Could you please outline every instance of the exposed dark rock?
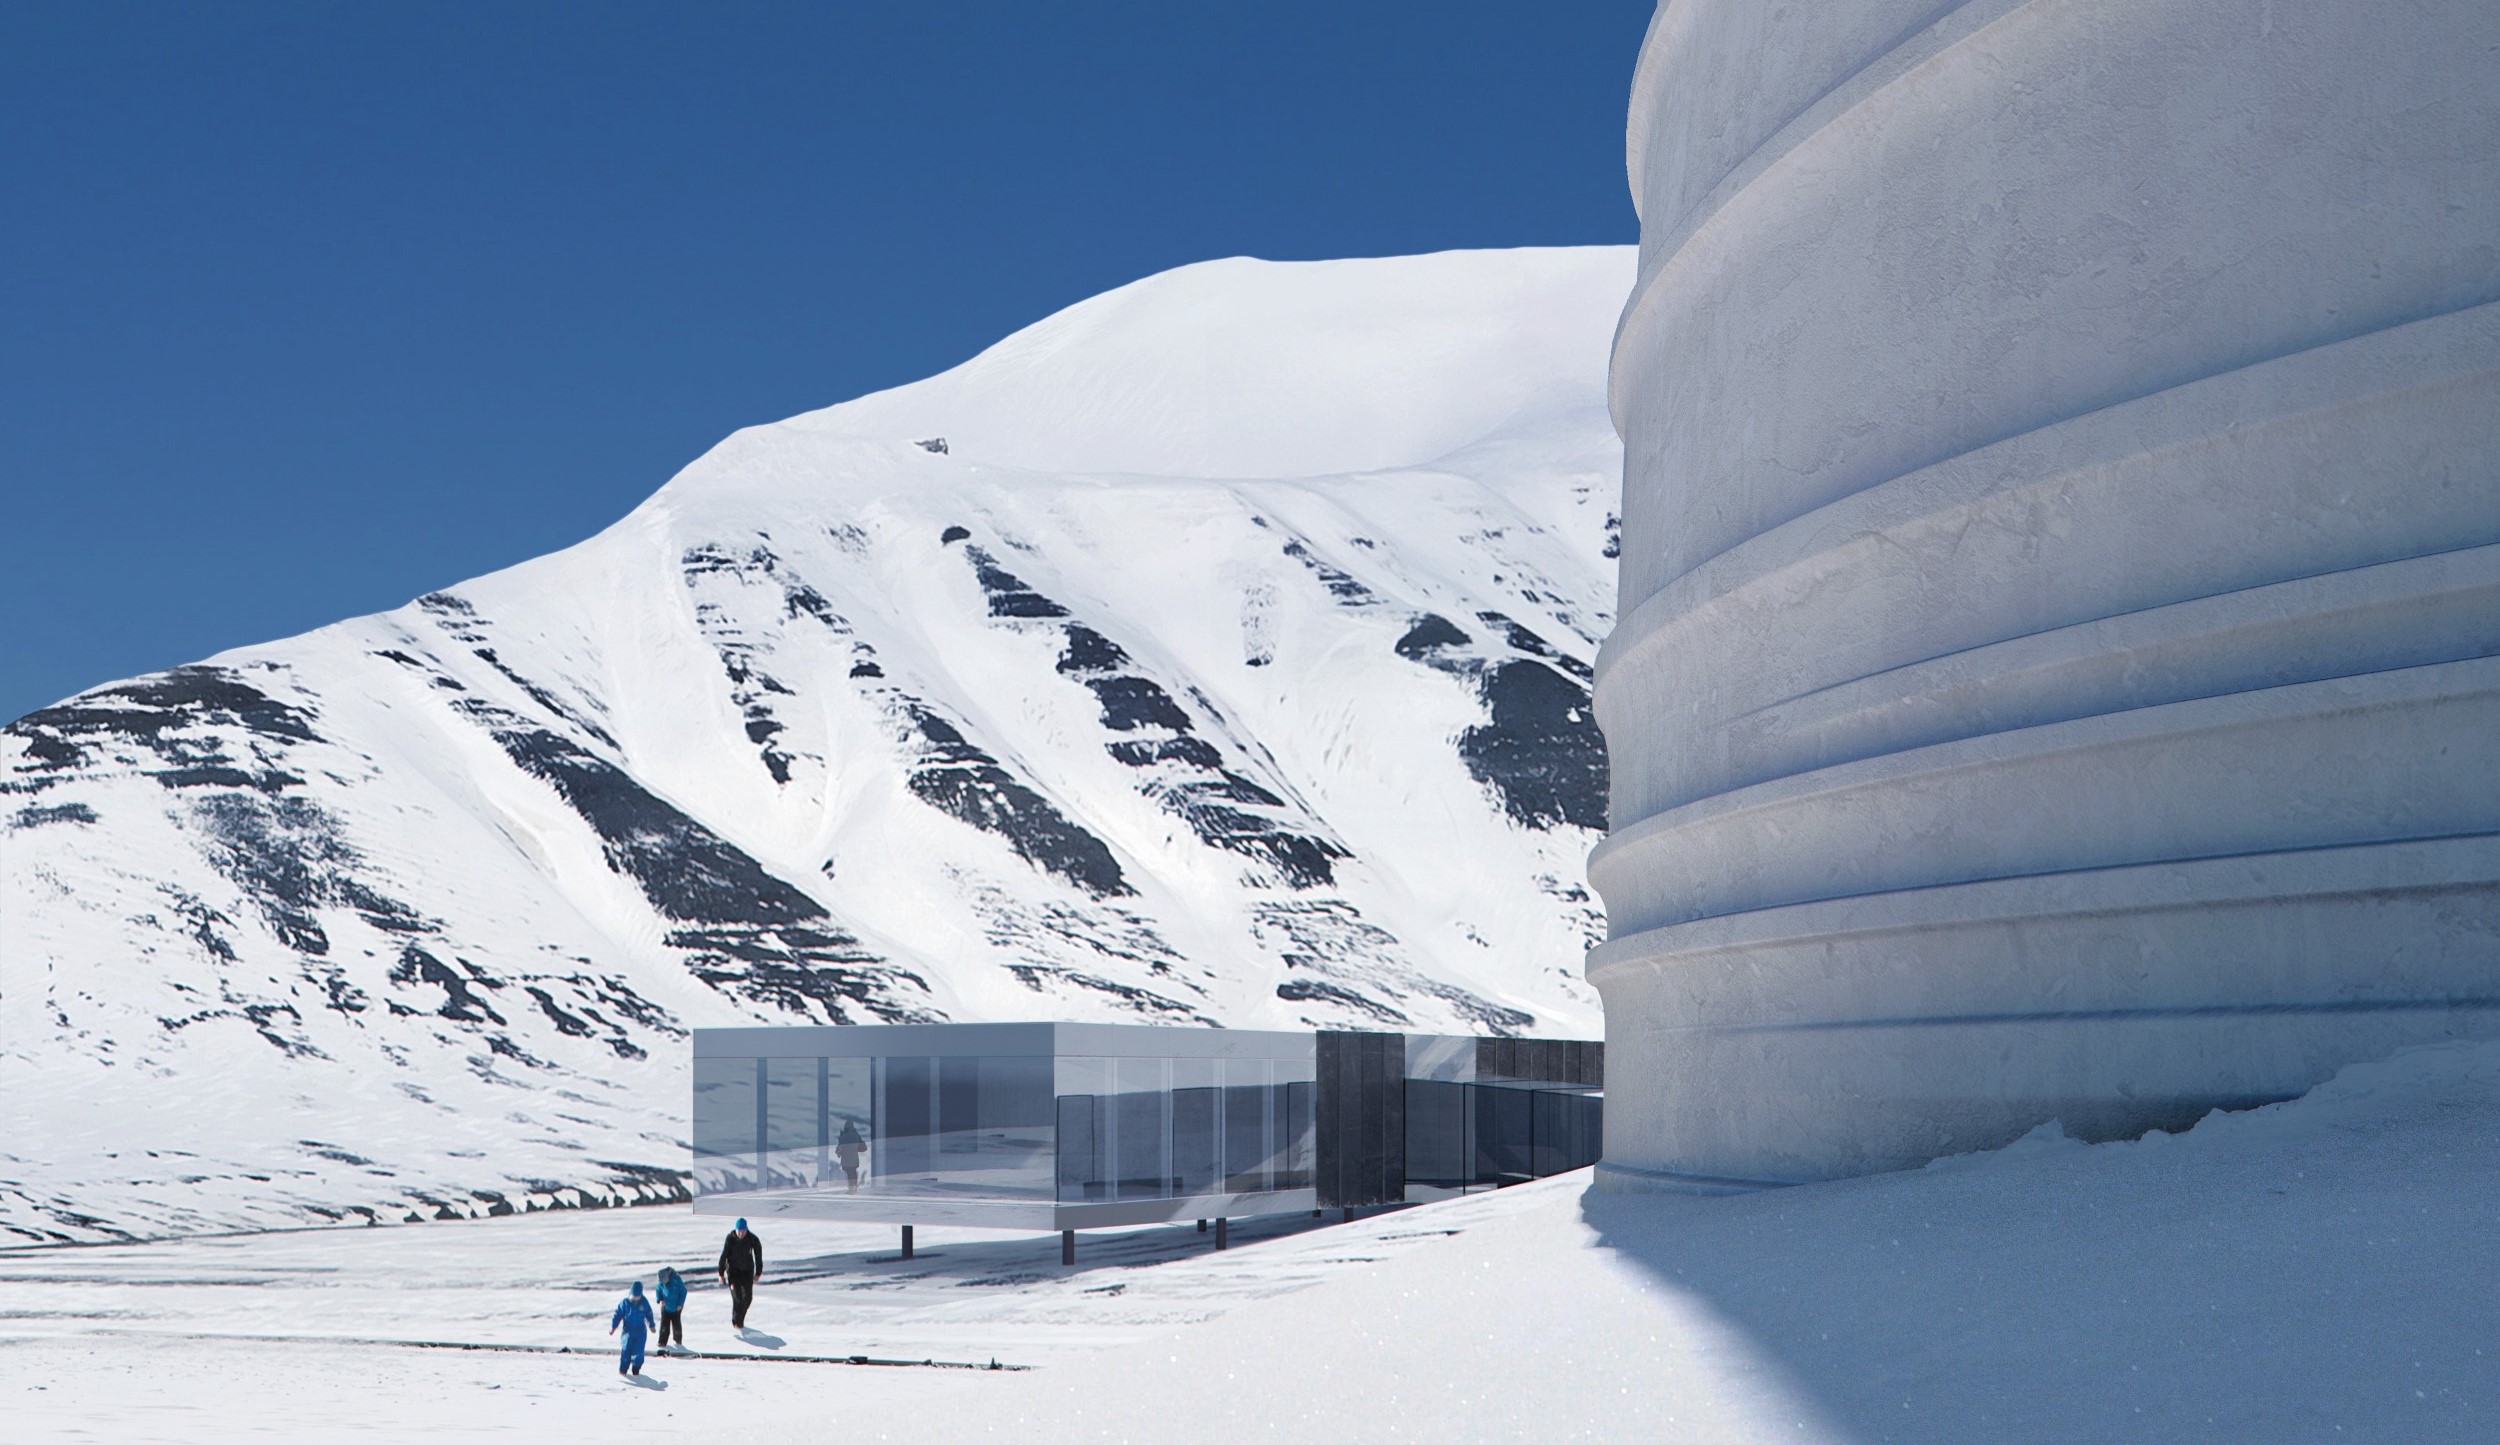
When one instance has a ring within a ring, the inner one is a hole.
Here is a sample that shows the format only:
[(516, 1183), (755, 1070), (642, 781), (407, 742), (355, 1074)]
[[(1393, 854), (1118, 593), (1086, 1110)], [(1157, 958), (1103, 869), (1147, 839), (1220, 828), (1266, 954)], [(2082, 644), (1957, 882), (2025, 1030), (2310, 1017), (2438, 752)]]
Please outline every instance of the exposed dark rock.
[[(420, 597), (415, 605), (453, 640), (469, 645), (469, 652), (489, 666), (553, 718), (570, 725), (613, 749), (617, 741), (593, 720), (579, 714), (548, 689), (503, 663), (493, 647), (483, 645), (490, 641), (490, 625), (467, 600), (447, 590)], [(408, 662), (403, 654), (384, 654)]]
[(662, 916), (685, 922), (766, 926), (822, 919), (826, 911), (811, 898), (763, 869), (757, 862), (672, 805), (651, 794), (623, 770), (562, 737), (496, 708), (471, 702), (460, 706), (484, 725), (518, 767), (550, 783), (599, 835), (609, 866), (635, 881)]
[(1033, 589), (1019, 578), (1001, 567), (987, 551), (977, 546), (967, 546), (965, 554), (971, 561), (980, 585), (988, 599), (989, 616), (1005, 618), (1040, 619), (1064, 618), (1070, 615), (1064, 606)]
[(443, 991), (444, 1001), (431, 1011), (442, 1017), (463, 1022), (505, 1024), (506, 1020), (472, 988), (471, 981), (450, 968), (421, 946), (412, 941), (403, 946), (400, 961), (391, 971), (391, 981), (405, 986), (428, 985)]
[(1331, 1003), (1368, 1016), (1385, 1024), (1404, 1026), (1412, 1022), (1403, 1013), (1338, 985), (1312, 979), (1296, 978), (1279, 983), (1274, 990), (1276, 997), (1287, 1001)]
[(1141, 676), (1123, 674), (1088, 679), (1086, 684), (1100, 703), (1102, 724), (1115, 731), (1129, 732), (1152, 727), (1186, 733), (1192, 726), (1192, 720), (1157, 682)]
[(228, 729), (283, 745), (316, 741), (311, 711), (276, 700), (223, 667), (189, 666), (96, 690), (23, 716), (0, 731), (25, 741), (29, 763), (20, 763), (17, 777), (0, 787), (19, 792), (38, 792), (58, 774), (108, 761), (104, 754), (115, 748), (136, 748), (180, 770), (236, 764), (214, 730)]
[(1468, 647), (1472, 639), (1448, 620), (1436, 614), (1426, 613), (1419, 616), (1404, 635), (1394, 645), (1394, 650), (1399, 656), (1415, 661), (1429, 662), (1446, 649)]
[[(719, 601), (698, 601), (695, 611), (698, 629), (713, 646), (731, 686), (730, 699), (740, 707), (748, 740), (757, 745), (760, 759), (777, 784), (788, 784), (793, 776), (794, 755), (773, 740), (788, 729), (776, 715), (772, 698), (795, 696), (794, 690), (761, 670), (758, 660), (765, 648), (748, 635)], [(768, 585), (780, 589), (782, 619), (810, 616), (845, 635), (850, 628), (816, 589), (781, 573), (779, 558), (765, 545), (756, 545), (739, 554), (720, 544), (706, 544), (688, 549), (680, 560), (688, 588), (700, 592), (704, 580), (719, 577), (740, 585)]]
[(192, 802), (186, 816), (202, 839), (202, 855), (253, 903), (273, 935), (296, 952), (317, 957), (329, 951), (329, 940), (316, 914), (325, 907), (352, 910), (377, 929), (406, 936), (433, 932), (435, 925), (406, 904), (378, 889), (364, 877), (371, 865), (346, 839), (343, 822), (321, 805), (301, 796), (264, 796), (237, 790), (212, 793)]
[(666, 935), (667, 945), (687, 952), (689, 973), (716, 989), (817, 1022), (839, 1024), (865, 1022), (928, 1022), (938, 1018), (928, 1010), (900, 1003), (894, 996), (897, 983), (907, 983), (924, 994), (927, 983), (914, 972), (883, 962), (850, 935), (839, 930), (786, 926), (767, 929), (739, 927), (677, 929)]
[(1066, 817), (1044, 797), (1014, 777), (926, 703), (907, 698), (901, 702), (901, 713), (918, 735), (923, 747), (905, 782), (913, 794), (937, 809), (1005, 840), (1026, 861), (1084, 889), (1096, 898), (1134, 895), (1107, 843)]
[(1017, 963), (1006, 965), (1011, 975), (1038, 992), (1050, 992), (1048, 984), (1059, 983), (1111, 996), (1127, 1009), (1158, 1022), (1213, 1026), (1215, 1021), (1194, 1007), (1148, 990), (1061, 966)]
[(1055, 669), (1063, 675), (1081, 675), (1114, 671), (1129, 664), (1128, 654), (1115, 643), (1096, 630), (1081, 623), (1071, 623), (1064, 629), (1065, 647)]
[[(1130, 654), (1090, 626), (1070, 622), (1056, 670), (1081, 682), (1096, 696), (1102, 725), (1113, 732), (1166, 734), (1118, 739), (1105, 745), (1111, 757), (1148, 775), (1143, 790), (1187, 823), (1201, 842), (1258, 860), (1273, 868), (1290, 888), (1307, 889), (1333, 882), (1335, 860), (1350, 855), (1342, 845), (1317, 832), (1288, 825), (1286, 801), (1227, 765), (1222, 749), (1195, 733), (1196, 720), (1159, 682), (1131, 670)], [(1192, 692), (1202, 707), (1213, 708), (1206, 698)]]
[(1550, 664), (1586, 682), (1593, 681), (1593, 669), (1586, 663), (1553, 647), (1539, 634), (1498, 611), (1485, 611), (1478, 614), (1479, 621), (1501, 630), (1508, 645), (1515, 650), (1546, 660)]
[(1318, 557), (1301, 538), (1291, 538), (1282, 545), (1283, 554), (1298, 561), (1318, 579), (1333, 598), (1343, 605), (1356, 606), (1366, 605), (1377, 600), (1370, 588), (1349, 574)]
[(1604, 744), (1590, 701), (1591, 668), (1498, 611), (1479, 612), (1478, 620), (1499, 630), (1508, 647), (1531, 655), (1493, 662), (1471, 652), (1473, 640), (1448, 620), (1431, 613), (1421, 615), (1394, 647), (1400, 656), (1472, 682), (1489, 715), (1486, 722), (1465, 730), (1456, 741), (1471, 776), (1492, 788), (1508, 815), (1527, 827), (1545, 829), (1565, 824), (1602, 831), (1605, 825), (1607, 778)]
[(599, 836), (610, 868), (633, 880), (661, 915), (686, 926), (666, 934), (666, 943), (686, 952), (689, 972), (714, 988), (814, 1020), (851, 1023), (860, 1014), (897, 1021), (922, 1015), (893, 997), (898, 986), (925, 993), (925, 980), (885, 961), (832, 921), (823, 906), (675, 807), (653, 795), (622, 770), (566, 739), (497, 708), (465, 700), (460, 708), (480, 722), (518, 766), (548, 782)]
[(1595, 722), (1587, 687), (1539, 661), (1515, 660), (1496, 666), (1481, 678), (1482, 695), (1491, 714), (1490, 721), (1462, 732), (1458, 744), (1471, 776), (1493, 787), (1510, 817), (1526, 826), (1543, 829), (1563, 824), (1600, 831), (1606, 827), (1607, 763), (1603, 737)]

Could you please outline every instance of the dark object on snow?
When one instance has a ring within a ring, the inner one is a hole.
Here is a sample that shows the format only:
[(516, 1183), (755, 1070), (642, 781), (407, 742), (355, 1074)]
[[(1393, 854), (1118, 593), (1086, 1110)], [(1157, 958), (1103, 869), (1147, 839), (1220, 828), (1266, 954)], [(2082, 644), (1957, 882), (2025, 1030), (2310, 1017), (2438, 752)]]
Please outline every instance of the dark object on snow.
[(764, 1266), (759, 1238), (746, 1227), (746, 1222), (742, 1217), (726, 1237), (718, 1265), (719, 1276), (731, 1289), (733, 1328), (743, 1328), (752, 1300), (756, 1281)]
[(919, 440), (915, 444), (924, 450), (934, 454), (943, 455), (948, 454), (948, 445), (946, 440), (943, 436)]
[(661, 1267), (655, 1293), (659, 1307), (659, 1337), (656, 1347), (665, 1350), (673, 1339), (679, 1348), (684, 1348), (682, 1313), (687, 1292), (683, 1278), (671, 1267)]
[(639, 1280), (632, 1282), (628, 1295), (620, 1301), (612, 1315), (611, 1334), (623, 1331), (619, 1360), (619, 1374), (639, 1375), (643, 1364), (646, 1341), (653, 1319), (650, 1303), (644, 1296)]

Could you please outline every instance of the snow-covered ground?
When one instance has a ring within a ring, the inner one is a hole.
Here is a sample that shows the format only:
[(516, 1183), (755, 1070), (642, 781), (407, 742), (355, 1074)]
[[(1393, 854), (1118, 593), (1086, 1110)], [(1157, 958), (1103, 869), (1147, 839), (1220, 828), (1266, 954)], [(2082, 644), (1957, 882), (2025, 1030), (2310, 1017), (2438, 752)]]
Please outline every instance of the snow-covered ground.
[[(629, 1274), (712, 1254), (716, 1228), (672, 1208), (0, 1252), (0, 1411), (15, 1439), (576, 1438), (634, 1428), (795, 1439), (1952, 1441), (2490, 1441), (2500, 1429), (2500, 1045), (2448, 1045), (2349, 1070), (2305, 1099), (2130, 1143), (2083, 1146), (2051, 1136), (1914, 1171), (1723, 1199), (1589, 1196), (1581, 1175), (1334, 1224), (1296, 1218), (1246, 1225), (1222, 1255), (1184, 1226), (1089, 1238), (1077, 1269), (1062, 1270), (1051, 1238), (933, 1231), (907, 1266), (884, 1231), (785, 1227), (753, 1322), (769, 1339), (731, 1343), (717, 1290), (690, 1305), (697, 1347), (782, 1360), (658, 1360), (641, 1388), (619, 1383), (603, 1350), (606, 1306)], [(811, 1363), (855, 1354), (1025, 1369)], [(391, 1341), (516, 1346), (456, 1352)]]

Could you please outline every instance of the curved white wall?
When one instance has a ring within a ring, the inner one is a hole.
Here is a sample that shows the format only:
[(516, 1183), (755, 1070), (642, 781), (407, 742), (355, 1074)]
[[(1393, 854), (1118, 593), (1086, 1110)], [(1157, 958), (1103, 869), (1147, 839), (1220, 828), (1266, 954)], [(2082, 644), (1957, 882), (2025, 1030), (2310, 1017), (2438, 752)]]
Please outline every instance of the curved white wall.
[(1608, 1006), (1607, 1184), (1689, 1188), (1834, 1177), (2002, 1143), (2050, 1117), (2095, 1137), (2184, 1122), (2210, 1107), (2292, 1095), (2349, 1061), (2451, 1034), (2500, 1032), (2500, 6), (2487, 1), (1843, 0), (1812, 6), (1673, 0), (1652, 24), (1631, 102), (1631, 178), (1643, 219), (1642, 275), (1616, 337), (1612, 401), (1627, 447), (1620, 626), (1603, 653), (1596, 701), (1613, 756), (1613, 831), (1591, 864), (1614, 928), (1588, 967)]

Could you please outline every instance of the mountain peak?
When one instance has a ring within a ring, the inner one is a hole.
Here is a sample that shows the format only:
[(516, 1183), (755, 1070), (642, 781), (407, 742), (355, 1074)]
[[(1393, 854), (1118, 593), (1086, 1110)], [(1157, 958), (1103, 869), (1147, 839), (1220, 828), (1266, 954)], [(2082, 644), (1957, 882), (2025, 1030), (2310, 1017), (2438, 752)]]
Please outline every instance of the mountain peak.
[(1426, 465), (1524, 418), (1583, 405), (1603, 390), (1607, 341), (1635, 268), (1633, 247), (1449, 251), (1416, 257), (1284, 262), (1235, 257), (1174, 268), (1078, 303), (1017, 332), (943, 374), (804, 415), (783, 425), (815, 434), (899, 442), (943, 435), (955, 457), (1032, 470), (1206, 478), (1288, 478)]

